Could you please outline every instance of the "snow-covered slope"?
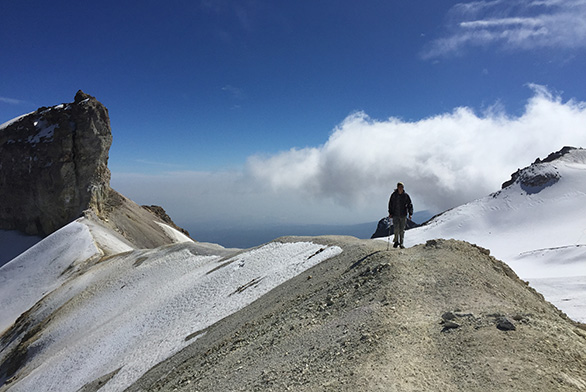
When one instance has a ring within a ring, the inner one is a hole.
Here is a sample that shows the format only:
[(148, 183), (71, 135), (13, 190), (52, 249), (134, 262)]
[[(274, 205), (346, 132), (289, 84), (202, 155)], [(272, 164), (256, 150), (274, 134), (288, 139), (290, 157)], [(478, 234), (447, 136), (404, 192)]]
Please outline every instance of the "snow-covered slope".
[[(0, 332), (10, 327), (19, 316), (30, 308), (44, 296), (63, 284), (68, 277), (67, 271), (69, 267), (102, 255), (94, 243), (87, 226), (77, 222), (73, 222), (31, 248), (4, 266), (0, 270), (0, 308), (2, 312), (0, 318)], [(76, 246), (71, 246), (71, 240)]]
[(496, 258), (506, 262), (523, 279), (528, 281), (550, 301), (577, 321), (586, 322), (586, 149), (573, 149), (556, 159), (537, 162), (517, 173), (515, 181), (501, 191), (448, 211), (437, 217), (425, 226), (406, 232), (405, 245), (410, 246), (436, 238), (452, 238), (467, 241), (489, 249)]
[[(11, 377), (0, 391), (76, 391), (85, 385), (105, 376), (112, 378), (100, 391), (119, 391), (125, 389), (150, 368), (192, 343), (212, 324), (249, 304), (278, 285), (326, 259), (341, 252), (341, 248), (306, 242), (285, 243), (275, 242), (248, 251), (228, 250), (217, 245), (195, 243), (190, 241), (148, 250), (132, 249), (114, 234), (82, 218), (63, 228), (0, 269), (0, 324), (2, 329), (11, 325), (22, 312), (26, 312), (2, 337), (0, 349), (0, 363), (10, 363), (19, 370), (15, 374), (0, 365), (0, 383)], [(113, 255), (105, 257), (102, 249), (106, 249)]]

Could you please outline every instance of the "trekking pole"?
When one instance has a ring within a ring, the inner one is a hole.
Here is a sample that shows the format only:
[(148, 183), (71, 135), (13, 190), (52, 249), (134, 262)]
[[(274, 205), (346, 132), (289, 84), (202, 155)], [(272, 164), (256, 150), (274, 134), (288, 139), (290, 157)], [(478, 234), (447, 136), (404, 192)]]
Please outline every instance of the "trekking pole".
[(388, 238), (387, 251), (391, 250), (390, 249), (390, 243), (391, 239), (390, 241), (391, 231), (391, 226), (390, 221), (388, 221), (389, 225), (389, 234)]

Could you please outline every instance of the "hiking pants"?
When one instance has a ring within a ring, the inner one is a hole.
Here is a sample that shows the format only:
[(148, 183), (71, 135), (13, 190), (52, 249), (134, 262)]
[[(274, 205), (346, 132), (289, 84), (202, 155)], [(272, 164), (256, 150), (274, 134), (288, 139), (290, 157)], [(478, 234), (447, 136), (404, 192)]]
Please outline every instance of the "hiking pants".
[(393, 216), (394, 236), (394, 243), (397, 243), (403, 246), (405, 227), (406, 229), (406, 223), (407, 217), (405, 216), (401, 217), (397, 216)]

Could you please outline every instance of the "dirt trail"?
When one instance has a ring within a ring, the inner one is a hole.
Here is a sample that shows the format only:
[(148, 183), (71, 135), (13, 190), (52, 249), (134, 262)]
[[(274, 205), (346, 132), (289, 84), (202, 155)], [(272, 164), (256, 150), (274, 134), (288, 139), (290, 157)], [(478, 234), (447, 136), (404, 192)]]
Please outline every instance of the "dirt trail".
[(131, 387), (129, 391), (427, 391), (495, 391), (511, 389), (518, 391), (586, 391), (586, 332), (519, 279), (509, 267), (488, 255), (488, 251), (463, 242), (439, 240), (404, 250), (388, 249), (386, 242), (333, 236), (306, 238), (281, 238), (276, 241), (308, 240), (342, 247), (345, 252), (318, 265), (275, 289), (248, 307), (189, 338), (195, 340), (192, 345), (153, 369)]

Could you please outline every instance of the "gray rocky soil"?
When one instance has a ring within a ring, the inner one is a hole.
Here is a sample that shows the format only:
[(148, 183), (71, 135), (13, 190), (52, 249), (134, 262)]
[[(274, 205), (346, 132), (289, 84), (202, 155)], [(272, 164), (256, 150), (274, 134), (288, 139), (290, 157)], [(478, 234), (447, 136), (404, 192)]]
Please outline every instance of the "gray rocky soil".
[[(129, 391), (478, 391), (586, 391), (586, 333), (584, 326), (573, 322), (515, 275), (509, 267), (490, 256), (487, 250), (462, 242), (438, 239), (409, 249), (388, 249), (384, 241), (329, 236), (312, 238), (281, 238), (276, 241), (310, 240), (318, 243), (341, 246), (344, 251), (278, 287), (249, 306), (203, 331), (195, 331), (184, 338), (194, 341), (189, 347), (151, 370), (132, 386)], [(87, 390), (98, 389), (105, 379), (88, 386)]]

